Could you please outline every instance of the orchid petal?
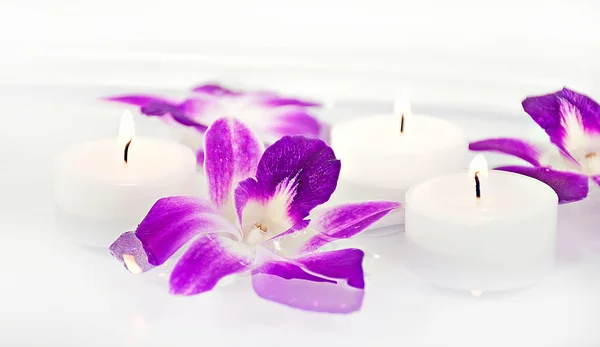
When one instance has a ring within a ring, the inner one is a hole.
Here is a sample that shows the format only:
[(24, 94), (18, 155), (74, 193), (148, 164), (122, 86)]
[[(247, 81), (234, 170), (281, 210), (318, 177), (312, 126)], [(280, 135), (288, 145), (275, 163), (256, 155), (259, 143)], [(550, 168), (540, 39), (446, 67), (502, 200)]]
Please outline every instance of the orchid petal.
[(177, 102), (160, 97), (154, 96), (152, 95), (135, 94), (131, 95), (125, 95), (109, 97), (102, 98), (102, 100), (122, 103), (137, 106), (143, 107), (148, 105), (152, 103), (157, 104), (176, 105)]
[(592, 181), (598, 185), (599, 187), (600, 185), (600, 175), (595, 175), (597, 176), (592, 176), (590, 177)]
[(496, 170), (511, 172), (531, 177), (547, 184), (556, 192), (559, 198), (559, 203), (564, 203), (582, 200), (587, 196), (589, 188), (589, 180), (587, 175), (583, 175), (575, 172), (558, 171), (543, 167), (508, 166), (496, 168)]
[(498, 152), (518, 157), (535, 166), (541, 166), (540, 161), (539, 161), (543, 151), (536, 146), (523, 140), (507, 138), (494, 138), (474, 142), (469, 144), (469, 149), (473, 151), (491, 151)]
[(128, 231), (130, 232), (123, 233), (109, 248), (111, 254), (122, 263), (127, 270), (135, 274), (137, 274), (151, 270), (151, 269), (155, 267), (148, 262), (148, 258), (140, 240), (136, 237), (134, 232)]
[(349, 313), (359, 310), (362, 305), (365, 287), (362, 264), (364, 253), (358, 249), (345, 249), (335, 251), (312, 254), (297, 258), (290, 261), (280, 260), (266, 262), (253, 270), (252, 275), (252, 282), (255, 292), (262, 298), (296, 308), (312, 311), (334, 313)]
[(196, 152), (196, 159), (197, 165), (202, 166), (204, 165), (205, 155), (205, 153), (203, 149), (201, 149)]
[(286, 136), (267, 148), (260, 161), (256, 173), (256, 179), (251, 178), (241, 182), (235, 192), (235, 206), (239, 221), (244, 230), (248, 230), (246, 225), (258, 222), (269, 227), (277, 227), (277, 235), (295, 225), (307, 217), (313, 208), (327, 201), (335, 190), (340, 170), (340, 161), (336, 159), (333, 150), (322, 141), (317, 139), (310, 139), (299, 136)]
[(320, 103), (312, 101), (308, 101), (299, 99), (291, 98), (286, 98), (274, 96), (265, 98), (262, 102), (265, 106), (270, 107), (295, 106), (293, 107), (320, 107), (321, 105)]
[(600, 105), (588, 97), (565, 88), (555, 93), (541, 96), (526, 98), (522, 104), (524, 109), (538, 125), (542, 127), (550, 137), (551, 141), (567, 155), (573, 159), (579, 161), (589, 154), (590, 137), (600, 135)]
[(280, 136), (293, 135), (301, 135), (309, 137), (319, 137), (322, 131), (322, 127), (320, 122), (305, 110), (301, 109), (290, 109), (277, 113), (273, 118), (273, 124), (268, 126), (268, 131), (269, 131)]
[(159, 199), (150, 210), (147, 215), (142, 221), (135, 232), (135, 236), (139, 239), (147, 255), (149, 264), (156, 266), (163, 264), (168, 259), (179, 249), (196, 235), (210, 233), (224, 233), (240, 239), (240, 235), (234, 225), (219, 214), (209, 201), (195, 197), (178, 196)]
[(198, 86), (192, 88), (192, 91), (198, 93), (206, 94), (214, 96), (235, 95), (239, 94), (239, 93), (232, 90), (224, 87), (217, 84), (207, 84)]
[(228, 209), (227, 213), (233, 217), (233, 205), (232, 200), (234, 187), (242, 180), (255, 174), (264, 146), (252, 131), (242, 123), (235, 119), (222, 118), (214, 122), (207, 131), (205, 135), (204, 158), (204, 165), (208, 186), (209, 199), (218, 207)]
[(170, 292), (174, 294), (183, 295), (194, 295), (211, 290), (217, 283), (221, 279), (227, 276), (247, 270), (253, 262), (253, 255), (250, 249), (239, 242), (215, 235), (203, 235), (194, 241), (178, 262), (174, 268), (170, 278)]
[(352, 203), (335, 206), (323, 212), (323, 214), (316, 218), (314, 227), (318, 233), (307, 241), (302, 247), (300, 253), (313, 252), (328, 243), (336, 240), (350, 238), (361, 232), (393, 210), (398, 208), (402, 205), (398, 202), (384, 201), (371, 201), (369, 202)]

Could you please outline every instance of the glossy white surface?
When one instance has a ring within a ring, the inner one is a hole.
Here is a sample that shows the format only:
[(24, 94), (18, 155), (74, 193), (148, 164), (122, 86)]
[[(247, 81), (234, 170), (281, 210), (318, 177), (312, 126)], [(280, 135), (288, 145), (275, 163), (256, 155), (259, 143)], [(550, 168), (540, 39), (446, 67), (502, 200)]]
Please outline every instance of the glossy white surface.
[[(367, 281), (367, 292), (363, 310), (351, 316), (332, 316), (301, 312), (261, 300), (253, 293), (245, 279), (207, 294), (191, 298), (172, 297), (167, 294), (164, 277), (143, 279), (131, 276), (105, 253), (76, 246), (55, 231), (51, 173), (54, 154), (67, 145), (87, 139), (111, 135), (114, 130), (114, 115), (120, 108), (101, 105), (94, 98), (122, 90), (78, 88), (1, 89), (3, 125), (0, 129), (1, 190), (0, 249), (0, 346), (302, 346), (328, 346), (334, 343), (347, 346), (592, 346), (600, 344), (600, 334), (597, 323), (600, 317), (600, 246), (598, 201), (560, 207), (559, 213), (558, 267), (552, 275), (532, 288), (500, 295), (483, 295), (479, 297), (437, 289), (404, 268), (403, 234), (387, 238), (362, 238), (362, 245), (380, 257), (373, 261)], [(524, 116), (512, 118), (496, 117), (474, 121), (467, 110), (448, 110), (423, 104), (413, 106), (414, 111), (440, 116), (454, 116), (471, 139), (494, 135), (532, 135), (533, 128)], [(338, 112), (323, 116), (339, 119), (359, 114), (389, 111), (379, 104), (339, 104)], [(145, 122), (145, 135), (167, 136), (165, 130), (157, 122)], [(81, 132), (64, 132), (64, 122)], [(494, 166), (494, 158), (489, 156), (490, 166)]]

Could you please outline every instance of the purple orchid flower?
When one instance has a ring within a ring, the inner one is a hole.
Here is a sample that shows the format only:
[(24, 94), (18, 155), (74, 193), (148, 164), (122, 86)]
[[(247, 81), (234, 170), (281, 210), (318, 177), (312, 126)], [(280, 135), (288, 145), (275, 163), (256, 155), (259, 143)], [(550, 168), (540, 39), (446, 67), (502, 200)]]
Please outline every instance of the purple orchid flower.
[[(236, 91), (214, 84), (208, 84), (193, 88), (191, 96), (182, 102), (150, 95), (127, 95), (103, 98), (104, 100), (123, 103), (140, 107), (140, 111), (147, 116), (160, 117), (167, 122), (184, 126), (194, 130), (192, 137), (198, 137), (200, 141), (196, 140), (192, 147), (196, 147), (201, 141), (208, 124), (222, 117), (234, 117), (248, 124), (257, 131), (263, 141), (269, 144), (286, 135), (300, 135), (316, 138), (326, 136), (327, 128), (310, 114), (310, 108), (319, 107), (318, 103), (292, 98), (283, 97), (271, 92), (246, 92)], [(204, 158), (202, 148), (192, 148), (198, 152), (198, 160), (201, 165)]]
[(493, 151), (517, 156), (533, 166), (504, 166), (496, 169), (522, 174), (535, 178), (548, 184), (555, 190), (561, 203), (583, 200), (588, 194), (590, 178), (596, 184), (600, 185), (600, 106), (589, 97), (565, 88), (555, 93), (541, 96), (526, 98), (522, 104), (524, 109), (538, 125), (542, 127), (549, 136), (551, 142), (555, 147), (553, 151), (546, 151), (541, 147), (523, 140), (508, 138), (497, 138), (478, 141), (470, 144), (470, 149), (476, 151)]
[(326, 209), (312, 220), (306, 219), (313, 209), (329, 200), (336, 187), (341, 166), (331, 148), (321, 140), (297, 136), (285, 136), (263, 151), (264, 146), (250, 129), (239, 120), (231, 118), (223, 118), (214, 122), (205, 133), (205, 172), (208, 184), (208, 199), (181, 196), (164, 198), (157, 201), (135, 231), (123, 233), (110, 247), (111, 252), (130, 272), (141, 273), (161, 265), (189, 242), (189, 246), (172, 271), (170, 279), (170, 293), (182, 295), (192, 295), (209, 291), (225, 276), (243, 272), (250, 272), (254, 290), (262, 298), (305, 310), (336, 313), (349, 313), (361, 308), (365, 288), (362, 265), (364, 253), (358, 249), (323, 251), (322, 247), (330, 242), (355, 236), (391, 211), (399, 207), (400, 203), (383, 201), (346, 204)]

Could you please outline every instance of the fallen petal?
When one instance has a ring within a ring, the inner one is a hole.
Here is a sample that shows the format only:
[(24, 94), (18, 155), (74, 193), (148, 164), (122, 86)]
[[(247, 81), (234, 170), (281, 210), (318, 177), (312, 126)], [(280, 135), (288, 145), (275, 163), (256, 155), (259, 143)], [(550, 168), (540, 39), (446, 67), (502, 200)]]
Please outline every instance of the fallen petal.
[(314, 218), (314, 228), (318, 233), (307, 241), (300, 250), (301, 253), (312, 252), (318, 249), (328, 243), (336, 240), (349, 238), (354, 236), (361, 232), (393, 210), (401, 206), (400, 202), (380, 201), (371, 201), (367, 202), (352, 203), (335, 206), (325, 211), (321, 215)]
[(597, 136), (600, 132), (600, 106), (591, 98), (565, 88), (556, 93), (528, 98), (524, 100), (522, 104), (524, 109), (538, 125), (542, 127), (550, 137), (551, 141), (555, 144), (567, 155), (576, 160), (580, 160), (589, 154), (581, 151), (586, 149), (591, 136)]
[(291, 135), (302, 135), (308, 137), (319, 137), (322, 131), (322, 127), (320, 122), (316, 118), (309, 114), (307, 110), (303, 109), (294, 109), (296, 108), (278, 112), (273, 118), (273, 124), (269, 126), (268, 131), (269, 131), (280, 136)]
[(358, 249), (345, 249), (336, 251), (313, 254), (287, 261), (283, 260), (267, 261), (252, 271), (252, 282), (255, 292), (262, 298), (296, 308), (312, 311), (334, 313), (350, 313), (361, 309), (365, 285), (363, 276), (362, 261), (365, 253)]
[(198, 93), (206, 94), (214, 96), (234, 95), (238, 95), (239, 93), (232, 90), (224, 87), (218, 84), (207, 84), (198, 86), (192, 88), (192, 91)]
[(502, 153), (515, 156), (526, 161), (534, 166), (541, 166), (540, 161), (540, 157), (543, 151), (536, 146), (523, 140), (508, 138), (494, 138), (473, 142), (469, 144), (469, 149), (472, 151), (490, 151)]
[(250, 249), (241, 243), (227, 238), (214, 235), (204, 235), (195, 240), (177, 263), (170, 277), (170, 292), (174, 294), (183, 295), (194, 295), (211, 290), (224, 277), (247, 270), (253, 262), (253, 255)]
[(564, 203), (578, 201), (583, 199), (587, 196), (589, 188), (589, 176), (573, 172), (559, 171), (544, 167), (507, 166), (504, 167), (495, 168), (498, 170), (512, 172), (531, 177), (543, 182), (550, 186), (557, 194), (559, 198), (559, 203)]
[(241, 235), (233, 224), (218, 213), (209, 201), (196, 197), (186, 197), (180, 196), (164, 198), (157, 201), (137, 228), (135, 235), (140, 241), (148, 257), (148, 262), (152, 265), (157, 266), (162, 264), (187, 242), (197, 235), (211, 233), (223, 233), (239, 239)]
[(143, 107), (151, 103), (160, 104), (176, 105), (177, 103), (174, 101), (151, 95), (136, 94), (132, 95), (125, 95), (109, 97), (102, 98), (102, 100), (127, 104), (137, 106)]
[(302, 99), (289, 98), (273, 96), (274, 97), (269, 97), (265, 98), (262, 102), (266, 107), (271, 107), (293, 106), (298, 107), (320, 107), (321, 105), (320, 103), (312, 101), (300, 100)]
[(233, 207), (232, 198), (234, 189), (241, 180), (254, 176), (259, 162), (260, 157), (264, 150), (264, 146), (250, 129), (238, 120), (230, 118), (223, 118), (214, 122), (207, 131), (205, 135), (204, 158), (204, 167), (208, 185), (209, 198), (217, 207), (231, 209), (230, 215), (233, 215)]

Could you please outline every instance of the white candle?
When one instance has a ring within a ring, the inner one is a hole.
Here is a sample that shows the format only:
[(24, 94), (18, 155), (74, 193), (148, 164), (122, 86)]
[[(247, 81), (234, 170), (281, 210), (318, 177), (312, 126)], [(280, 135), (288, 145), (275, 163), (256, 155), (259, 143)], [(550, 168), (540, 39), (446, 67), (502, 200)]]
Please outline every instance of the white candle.
[(438, 177), (411, 188), (406, 195), (406, 236), (412, 248), (410, 263), (435, 284), (456, 289), (480, 291), (504, 290), (532, 284), (552, 268), (554, 258), (558, 199), (556, 193), (546, 184), (528, 177), (508, 172), (494, 171), (487, 173), (487, 165), (483, 156), (478, 156), (473, 160), (470, 171)]
[(122, 118), (119, 137), (99, 140), (80, 144), (68, 149), (60, 154), (55, 163), (55, 177), (54, 184), (55, 198), (61, 222), (79, 230), (73, 230), (78, 241), (97, 246), (107, 246), (120, 234), (127, 230), (98, 230), (102, 228), (135, 227), (142, 219), (156, 200), (162, 197), (178, 195), (197, 195), (196, 163), (194, 154), (189, 148), (171, 141), (138, 137), (134, 136), (133, 118), (130, 112), (126, 111)]
[[(454, 172), (464, 169), (468, 156), (468, 142), (462, 130), (457, 126), (445, 120), (424, 115), (412, 114), (409, 100), (405, 97), (395, 101), (394, 114), (375, 115), (346, 122), (332, 127), (331, 144), (337, 156), (341, 161), (340, 188), (333, 198), (336, 203), (348, 200), (403, 200), (406, 192), (410, 186), (441, 174)], [(390, 224), (403, 223), (403, 213), (399, 211), (386, 217), (387, 223), (378, 223), (377, 227)]]

